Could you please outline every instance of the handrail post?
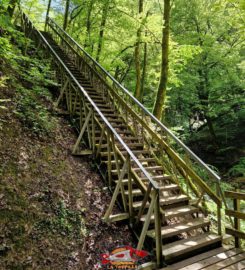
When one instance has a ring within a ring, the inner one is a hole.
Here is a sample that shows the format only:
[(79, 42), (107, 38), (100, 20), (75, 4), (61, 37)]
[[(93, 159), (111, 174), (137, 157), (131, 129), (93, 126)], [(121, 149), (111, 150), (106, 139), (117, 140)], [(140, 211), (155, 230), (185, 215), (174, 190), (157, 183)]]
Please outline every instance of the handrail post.
[[(222, 204), (222, 200), (220, 204), (221, 205), (217, 204), (217, 220), (218, 234), (221, 235), (222, 235), (222, 218), (221, 214)], [(216, 193), (219, 198), (220, 196), (220, 182), (217, 181), (216, 184)]]
[(130, 224), (132, 224), (133, 220), (133, 202), (132, 185), (132, 181), (131, 168), (130, 157), (131, 156), (127, 155), (128, 167), (128, 205), (130, 221)]
[[(236, 198), (235, 199), (234, 197), (233, 202), (234, 211), (238, 211), (239, 213), (240, 209), (240, 200)], [(240, 229), (240, 219), (236, 217), (234, 217), (234, 226), (235, 230), (239, 231)], [(239, 238), (240, 237), (235, 236), (235, 246), (236, 248), (240, 248), (241, 246), (241, 242)], [(236, 191), (238, 191), (237, 188)]]

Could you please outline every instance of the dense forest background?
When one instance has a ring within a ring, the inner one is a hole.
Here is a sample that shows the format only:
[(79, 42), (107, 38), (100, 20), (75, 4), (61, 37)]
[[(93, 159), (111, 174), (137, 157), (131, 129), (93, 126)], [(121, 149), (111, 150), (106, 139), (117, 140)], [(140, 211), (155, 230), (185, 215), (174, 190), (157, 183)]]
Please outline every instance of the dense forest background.
[[(245, 126), (244, 93), (245, 79), (245, 2), (241, 0), (147, 0), (82, 0), (50, 1), (26, 0), (20, 2), (27, 14), (39, 27), (43, 28), (48, 5), (50, 5), (49, 16), (61, 25), (77, 41), (103, 66), (139, 100), (160, 119), (167, 125), (199, 155), (227, 178), (239, 178), (245, 176), (244, 140)], [(16, 1), (11, 1), (14, 6)]]

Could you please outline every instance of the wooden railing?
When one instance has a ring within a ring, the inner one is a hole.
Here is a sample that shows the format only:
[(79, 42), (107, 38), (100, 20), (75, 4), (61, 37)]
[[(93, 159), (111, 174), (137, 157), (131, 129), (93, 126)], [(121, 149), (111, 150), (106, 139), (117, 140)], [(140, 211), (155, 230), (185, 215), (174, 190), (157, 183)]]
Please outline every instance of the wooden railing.
[(245, 223), (245, 209), (241, 210), (241, 201), (245, 201), (245, 194), (244, 192), (234, 191), (226, 191), (225, 194), (226, 199), (232, 199), (233, 203), (233, 208), (231, 209), (226, 209), (225, 212), (227, 216), (233, 218), (234, 220), (234, 224), (233, 228), (229, 227), (226, 227), (226, 233), (235, 237), (235, 247), (237, 248), (241, 247), (241, 241), (245, 239), (245, 232), (241, 230), (241, 221)]
[[(104, 138), (106, 138), (108, 147), (108, 159), (110, 162), (112, 154), (115, 158), (118, 177), (118, 181), (114, 191), (112, 199), (108, 209), (105, 215), (105, 221), (109, 218), (118, 195), (120, 194), (122, 198), (124, 211), (129, 214), (131, 220), (135, 218), (132, 206), (132, 178), (145, 195), (145, 202), (148, 202), (150, 205), (147, 216), (151, 217), (153, 209), (156, 214), (154, 219), (156, 234), (156, 251), (157, 265), (161, 267), (162, 261), (162, 248), (161, 225), (161, 218), (159, 218), (162, 212), (159, 201), (159, 188), (157, 184), (136, 157), (121, 137), (111, 125), (100, 110), (86, 92), (53, 49), (41, 33), (33, 25), (26, 15), (22, 12), (21, 21), (22, 27), (27, 36), (34, 40), (38, 48), (43, 49), (53, 61), (60, 79), (61, 87), (60, 96), (57, 101), (61, 100), (62, 95), (66, 95), (66, 106), (70, 114), (73, 115), (78, 105), (80, 106), (80, 134), (73, 148), (73, 152), (75, 153), (83, 136), (86, 131), (90, 148), (94, 150), (96, 156), (99, 155), (101, 149), (100, 146)], [(136, 169), (137, 167), (148, 181), (148, 187), (144, 184), (135, 176), (135, 172), (131, 168), (132, 163)], [(124, 186), (122, 185), (122, 181), (127, 173), (128, 181), (128, 190), (129, 194), (125, 196)], [(95, 128), (100, 130), (100, 136), (99, 145), (96, 151), (95, 132)], [(141, 233), (138, 248), (142, 248), (145, 237), (145, 233)], [(91, 77), (93, 77), (92, 71), (88, 66), (86, 71), (91, 72)], [(111, 186), (111, 181), (109, 176), (107, 185)], [(120, 146), (120, 151), (118, 146), (118, 142)], [(122, 170), (120, 168), (123, 163)]]
[[(183, 183), (183, 188), (188, 195), (195, 200), (198, 205), (200, 206), (205, 204), (205, 198), (209, 197), (217, 206), (217, 220), (218, 230), (221, 235), (221, 213), (222, 201), (221, 199), (222, 191), (220, 187), (220, 177), (199, 158), (164, 125), (157, 119), (119, 83), (98, 63), (71, 37), (58, 26), (51, 18), (47, 18), (47, 30), (66, 53), (76, 63), (77, 67), (88, 80), (100, 90), (108, 104), (112, 104), (115, 108), (129, 125), (132, 131), (140, 140), (144, 145), (146, 149), (150, 150), (167, 173), (173, 176), (177, 183)], [(209, 187), (212, 184), (216, 185), (216, 193)]]

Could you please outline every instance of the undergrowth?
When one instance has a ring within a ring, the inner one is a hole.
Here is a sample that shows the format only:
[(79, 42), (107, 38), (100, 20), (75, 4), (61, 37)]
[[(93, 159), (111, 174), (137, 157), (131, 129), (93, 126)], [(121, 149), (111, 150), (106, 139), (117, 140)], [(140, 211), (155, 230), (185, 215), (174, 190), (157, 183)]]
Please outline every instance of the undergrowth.
[[(27, 39), (22, 32), (16, 30), (9, 20), (7, 16), (1, 16), (0, 21), (0, 89), (13, 87), (16, 91), (15, 96), (16, 109), (15, 114), (25, 126), (27, 128), (32, 130), (34, 134), (43, 135), (49, 135), (56, 126), (56, 122), (52, 116), (51, 111), (47, 109), (47, 105), (51, 102), (51, 96), (48, 87), (56, 84), (52, 79), (52, 73), (50, 69), (50, 60), (44, 59), (42, 55), (38, 55), (34, 45), (31, 40)], [(6, 109), (6, 101), (0, 99), (0, 110)]]

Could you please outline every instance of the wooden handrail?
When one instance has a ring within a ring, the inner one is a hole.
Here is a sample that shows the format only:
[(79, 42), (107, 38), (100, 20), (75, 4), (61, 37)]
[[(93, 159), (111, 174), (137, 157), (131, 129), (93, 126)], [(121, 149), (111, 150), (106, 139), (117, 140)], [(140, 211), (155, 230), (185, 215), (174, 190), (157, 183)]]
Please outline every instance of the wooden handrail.
[(241, 200), (245, 200), (245, 193), (236, 191), (225, 191), (225, 197), (235, 199)]

